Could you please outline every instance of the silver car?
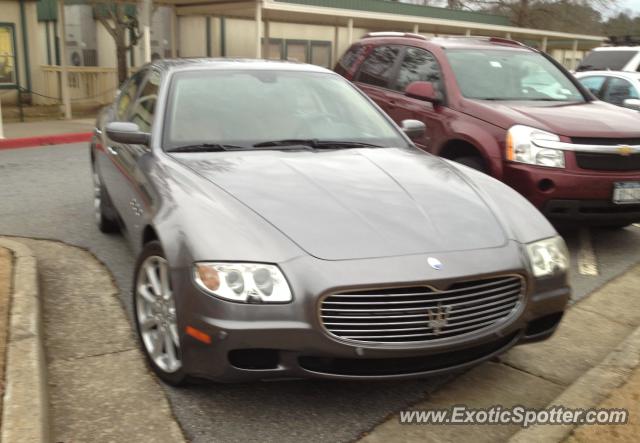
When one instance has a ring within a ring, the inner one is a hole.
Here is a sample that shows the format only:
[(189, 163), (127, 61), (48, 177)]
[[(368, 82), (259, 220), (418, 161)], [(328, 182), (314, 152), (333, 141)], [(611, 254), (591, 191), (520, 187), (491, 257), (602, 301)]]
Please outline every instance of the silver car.
[(351, 83), (326, 69), (302, 64), (243, 60), (165, 60), (145, 66), (123, 85), (115, 102), (100, 114), (90, 148), (95, 186), (95, 205), (98, 224), (104, 232), (122, 231), (138, 256), (133, 285), (133, 310), (141, 343), (152, 369), (167, 383), (180, 384), (197, 377), (221, 381), (314, 377), (345, 379), (378, 379), (420, 377), (469, 367), (519, 344), (548, 338), (557, 327), (571, 293), (567, 280), (568, 259), (565, 244), (545, 218), (519, 194), (489, 176), (416, 149), (410, 138), (423, 135), (424, 123), (408, 119), (399, 127)]

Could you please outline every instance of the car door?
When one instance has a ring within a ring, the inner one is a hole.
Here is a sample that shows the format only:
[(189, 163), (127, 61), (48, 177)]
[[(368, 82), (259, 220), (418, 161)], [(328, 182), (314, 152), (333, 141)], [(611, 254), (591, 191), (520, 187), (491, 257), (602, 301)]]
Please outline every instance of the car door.
[[(396, 93), (390, 116), (398, 123), (406, 119), (415, 119), (424, 122), (427, 128), (425, 135), (421, 139), (415, 140), (416, 145), (425, 150), (432, 152), (444, 142), (446, 121), (450, 116), (451, 111), (446, 106), (446, 95), (444, 89), (441, 69), (435, 57), (428, 51), (421, 48), (406, 46), (402, 54), (401, 62), (392, 82), (391, 87)], [(422, 81), (431, 82), (443, 103), (437, 105), (404, 95), (404, 91), (409, 84), (416, 81)]]
[(101, 179), (114, 206), (122, 218), (123, 212), (126, 207), (126, 188), (119, 155), (121, 148), (120, 144), (108, 138), (105, 128), (112, 121), (125, 121), (132, 107), (144, 77), (145, 72), (138, 72), (126, 81), (122, 86), (114, 102), (104, 113), (96, 132), (99, 138), (98, 163)]
[(393, 109), (397, 93), (390, 89), (390, 84), (398, 64), (401, 47), (394, 45), (382, 45), (373, 49), (362, 64), (355, 77), (355, 84), (382, 108), (388, 115)]
[[(120, 144), (119, 149), (118, 160), (121, 166), (121, 172), (125, 176), (123, 198), (121, 203), (124, 208), (121, 214), (125, 221), (129, 236), (134, 239), (141, 239), (141, 232), (146, 224), (145, 220), (148, 216), (152, 206), (152, 198), (147, 177), (140, 166), (144, 157), (152, 154), (149, 146), (138, 144)], [(137, 124), (142, 132), (151, 133), (155, 115), (155, 109), (161, 74), (152, 68), (147, 73), (128, 115), (126, 120)]]
[[(103, 180), (113, 204), (125, 225), (125, 232), (129, 230), (130, 212), (131, 208), (130, 201), (130, 188), (127, 182), (132, 179), (128, 170), (127, 145), (111, 140), (103, 126), (102, 132), (104, 151), (106, 158), (103, 170)], [(110, 117), (105, 121), (105, 125), (112, 121), (128, 121), (147, 73), (145, 69), (133, 75), (122, 87), (110, 113)]]
[(588, 76), (579, 78), (580, 83), (590, 91), (594, 95), (599, 99), (603, 99), (602, 93), (606, 78), (605, 76), (597, 75), (592, 76)]
[(624, 106), (624, 101), (627, 99), (636, 99), (640, 98), (637, 90), (631, 82), (625, 79), (618, 77), (610, 77), (606, 83), (602, 95), (602, 99), (607, 102), (620, 106)]

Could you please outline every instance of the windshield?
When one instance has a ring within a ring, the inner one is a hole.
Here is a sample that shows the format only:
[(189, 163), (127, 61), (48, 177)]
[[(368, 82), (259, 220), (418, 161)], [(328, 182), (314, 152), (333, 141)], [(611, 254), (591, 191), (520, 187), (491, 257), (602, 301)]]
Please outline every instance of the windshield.
[(453, 49), (446, 52), (448, 58), (463, 96), (472, 99), (497, 100), (515, 100), (526, 101), (530, 100), (551, 101), (585, 101), (584, 97), (568, 77), (552, 63), (540, 54), (528, 51), (517, 51), (502, 49)]
[(639, 51), (615, 50), (607, 50), (605, 51), (592, 51), (584, 58), (576, 70), (576, 71), (599, 70), (622, 70)]
[(330, 73), (266, 70), (201, 70), (176, 73), (173, 78), (170, 99), (165, 122), (164, 147), (168, 150), (174, 148), (202, 143), (212, 143), (250, 149), (255, 145), (278, 140), (325, 140), (367, 143), (374, 145), (407, 147), (407, 143), (396, 128), (354, 87), (340, 76)]

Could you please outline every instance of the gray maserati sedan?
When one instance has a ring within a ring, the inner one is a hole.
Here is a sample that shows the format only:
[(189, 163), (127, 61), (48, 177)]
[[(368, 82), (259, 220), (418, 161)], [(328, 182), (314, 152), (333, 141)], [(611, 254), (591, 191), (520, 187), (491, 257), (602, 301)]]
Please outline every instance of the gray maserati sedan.
[[(543, 216), (515, 191), (486, 175), (416, 149), (410, 139), (423, 135), (425, 125), (408, 117), (399, 127), (349, 81), (323, 68), (296, 63), (243, 60), (184, 59), (157, 61), (143, 67), (123, 85), (114, 103), (101, 111), (90, 147), (97, 223), (103, 232), (122, 231), (138, 257), (133, 284), (133, 311), (141, 345), (153, 370), (167, 383), (178, 385), (196, 377), (229, 382), (277, 378), (391, 379), (427, 376), (472, 366), (518, 344), (545, 339), (555, 331), (569, 298), (567, 247)], [(415, 99), (414, 106), (430, 106)]]

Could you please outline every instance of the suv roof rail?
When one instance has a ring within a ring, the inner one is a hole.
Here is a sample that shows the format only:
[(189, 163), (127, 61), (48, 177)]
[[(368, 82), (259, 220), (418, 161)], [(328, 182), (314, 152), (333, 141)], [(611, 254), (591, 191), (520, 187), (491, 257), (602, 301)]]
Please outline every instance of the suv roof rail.
[(447, 39), (458, 40), (456, 39), (465, 40), (474, 40), (478, 41), (496, 43), (524, 47), (528, 46), (516, 40), (506, 38), (489, 36), (476, 36), (472, 35), (468, 36), (456, 35), (452, 35), (450, 36), (441, 36), (437, 38)]
[(428, 40), (428, 38), (422, 35), (414, 33), (402, 32), (386, 31), (381, 32), (370, 32), (363, 36), (363, 39), (367, 38), (386, 37), (402, 37), (415, 38), (424, 40)]

